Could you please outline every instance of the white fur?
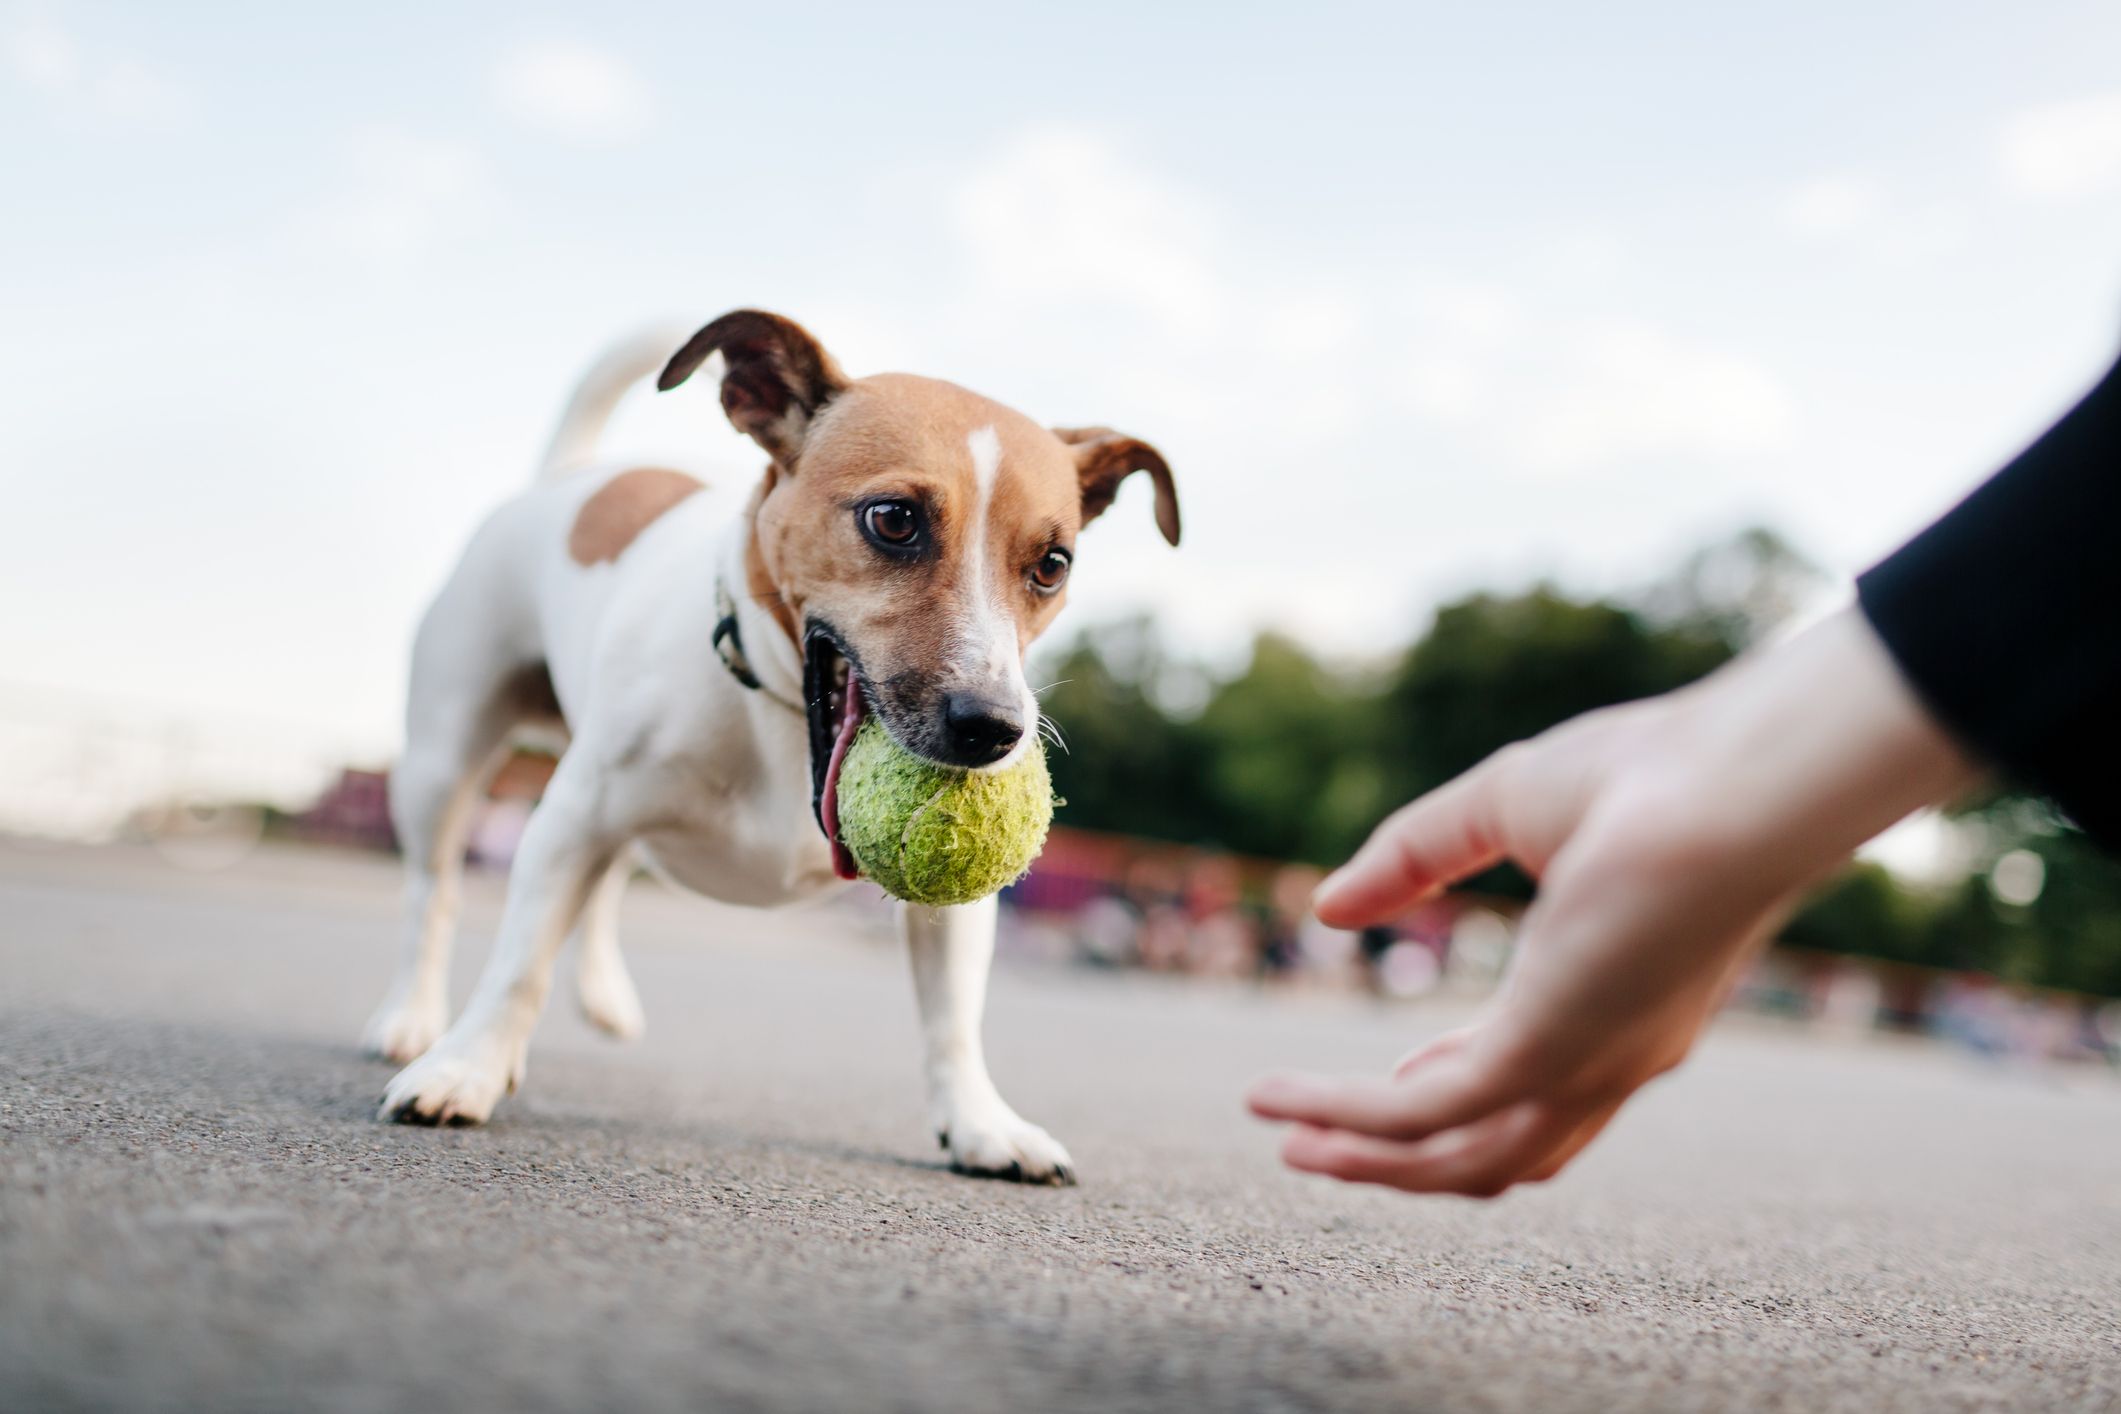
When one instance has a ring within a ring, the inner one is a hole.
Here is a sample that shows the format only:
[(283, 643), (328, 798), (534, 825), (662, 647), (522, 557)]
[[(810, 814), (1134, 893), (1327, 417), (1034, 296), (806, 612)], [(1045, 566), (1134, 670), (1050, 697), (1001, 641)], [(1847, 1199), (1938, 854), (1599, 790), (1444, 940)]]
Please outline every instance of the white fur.
[[(480, 1123), (523, 1078), (528, 1043), (565, 938), (581, 924), (580, 998), (591, 1019), (618, 1036), (639, 1032), (640, 1004), (616, 947), (616, 914), (633, 852), (674, 882), (728, 902), (762, 907), (810, 898), (836, 886), (827, 845), (812, 816), (806, 723), (781, 703), (802, 698), (798, 649), (748, 594), (734, 595), (742, 644), (766, 691), (745, 689), (711, 652), (718, 572), (741, 590), (745, 525), (740, 498), (702, 491), (651, 523), (614, 562), (582, 567), (568, 556), (567, 537), (581, 503), (621, 467), (587, 464), (578, 475), (550, 476), (495, 511), (477, 533), (422, 623), (414, 649), (404, 752), (392, 782), (392, 810), (407, 860), (411, 941), (366, 1037), (372, 1049), (408, 1064), (387, 1086), (385, 1116)], [(1066, 1150), (1003, 1103), (987, 1074), (978, 1036), (996, 915), (993, 900), (961, 908), (904, 911), (926, 1044), (929, 1116), (963, 1169), (1047, 1179), (1067, 1170)], [(494, 688), (524, 664), (546, 663), (572, 738), (518, 848), (495, 948), (466, 1008), (445, 1031), (446, 985), (466, 821), (517, 722)], [(607, 354), (578, 389), (545, 463), (549, 473), (581, 460), (630, 377), (644, 376), (662, 362), (640, 340)], [(999, 462), (999, 442), (990, 428), (971, 447), (983, 486), (980, 531)], [(1012, 627), (1007, 656), (1021, 685)]]
[(980, 1026), (998, 908), (993, 897), (956, 908), (905, 907), (902, 917), (912, 962), (924, 1038), (930, 1121), (959, 1164), (980, 1172), (1006, 1172), (1014, 1165), (1027, 1175), (1041, 1176), (1073, 1168), (1066, 1150), (1044, 1130), (1020, 1118), (1002, 1098), (989, 1077), (984, 1059)]
[(999, 472), (1001, 449), (998, 433), (992, 424), (977, 429), (968, 435), (968, 449), (972, 458), (978, 497), (978, 506), (975, 519), (984, 532), (985, 511), (991, 500), (992, 491)]
[(1026, 724), (1025, 734), (1005, 756), (984, 769), (1007, 770), (1031, 747), (1039, 708), (1025, 678), (1015, 619), (1000, 600), (989, 553), (993, 492), (999, 476), (1002, 451), (997, 430), (990, 424), (974, 430), (966, 439), (974, 473), (975, 501), (968, 519), (963, 552), (965, 569), (959, 580), (967, 587), (960, 613), (962, 623), (960, 653), (966, 675), (997, 695), (1016, 698)]
[(599, 438), (624, 395), (636, 384), (662, 368), (674, 350), (681, 346), (690, 332), (680, 326), (658, 327), (643, 330), (615, 344), (583, 375), (564, 410), (540, 464), (539, 480), (552, 480), (576, 470), (593, 459)]

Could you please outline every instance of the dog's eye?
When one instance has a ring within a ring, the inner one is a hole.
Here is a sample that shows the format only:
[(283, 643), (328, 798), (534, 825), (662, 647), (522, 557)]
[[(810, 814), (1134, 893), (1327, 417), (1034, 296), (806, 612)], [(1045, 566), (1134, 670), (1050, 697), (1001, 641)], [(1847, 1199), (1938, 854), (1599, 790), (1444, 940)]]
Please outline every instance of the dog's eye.
[(902, 501), (879, 501), (863, 507), (859, 514), (861, 527), (870, 539), (883, 548), (894, 550), (912, 549), (920, 538), (921, 518), (916, 506)]
[(1056, 590), (1066, 581), (1071, 565), (1071, 558), (1065, 550), (1057, 548), (1048, 551), (1034, 566), (1030, 572), (1030, 577), (1033, 587), (1041, 593), (1050, 593)]

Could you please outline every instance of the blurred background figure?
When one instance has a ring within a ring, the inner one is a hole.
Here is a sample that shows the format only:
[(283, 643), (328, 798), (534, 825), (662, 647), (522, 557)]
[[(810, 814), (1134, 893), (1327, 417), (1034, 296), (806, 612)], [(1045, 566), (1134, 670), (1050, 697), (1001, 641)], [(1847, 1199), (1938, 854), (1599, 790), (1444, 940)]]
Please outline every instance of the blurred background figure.
[(1268, 899), (1261, 928), (1260, 975), (1267, 980), (1287, 980), (1302, 966), (1305, 958), (1305, 937), (1315, 923), (1310, 907), (1310, 898), (1324, 872), (1306, 865), (1287, 865), (1275, 871), (1270, 880)]
[(1127, 896), (1140, 921), (1135, 950), (1143, 966), (1151, 970), (1168, 971), (1183, 969), (1189, 954), (1189, 919), (1181, 896), (1182, 868), (1169, 853), (1153, 853), (1138, 860), (1127, 872)]
[(1185, 882), (1187, 940), (1184, 965), (1188, 971), (1202, 976), (1233, 980), (1254, 978), (1259, 974), (1261, 938), (1257, 924), (1243, 904), (1240, 873), (1235, 862), (1217, 853), (1198, 857), (1187, 872)]

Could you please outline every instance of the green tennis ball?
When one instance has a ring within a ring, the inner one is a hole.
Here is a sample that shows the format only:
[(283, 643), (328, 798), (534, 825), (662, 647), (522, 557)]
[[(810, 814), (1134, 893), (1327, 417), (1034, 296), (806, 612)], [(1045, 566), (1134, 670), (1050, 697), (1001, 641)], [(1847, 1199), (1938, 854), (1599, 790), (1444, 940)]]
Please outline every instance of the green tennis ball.
[(970, 771), (939, 765), (904, 750), (873, 718), (863, 721), (842, 765), (836, 790), (840, 835), (863, 874), (900, 899), (923, 905), (955, 905), (983, 898), (1022, 877), (1043, 847), (1055, 805), (1042, 746), (1036, 740), (1017, 763), (1003, 771)]

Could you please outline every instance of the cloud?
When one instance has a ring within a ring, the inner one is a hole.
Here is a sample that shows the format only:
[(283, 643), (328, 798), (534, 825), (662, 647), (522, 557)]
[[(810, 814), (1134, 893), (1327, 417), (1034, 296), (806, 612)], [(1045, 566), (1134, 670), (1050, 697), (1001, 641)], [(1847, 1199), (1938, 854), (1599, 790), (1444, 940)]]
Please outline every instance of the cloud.
[(1417, 332), (1417, 348), (1407, 362), (1402, 387), (1396, 391), (1420, 420), (1444, 427), (1464, 427), (1495, 412), (1495, 401), (1500, 392), (1499, 363), (1510, 346), (1523, 334), (1527, 316), (1518, 299), (1491, 284), (1467, 278), (1430, 275), (1416, 281), (1406, 297), (1404, 327)]
[(1414, 349), (1400, 364), (1401, 380), (1389, 395), (1422, 423), (1455, 432), (1513, 470), (1543, 479), (1569, 478), (1655, 457), (1715, 458), (1770, 450), (1785, 443), (1793, 418), (1793, 401), (1777, 379), (1742, 354), (1690, 339), (1631, 316), (1594, 312), (1558, 317), (1477, 279), (1431, 277), (1420, 283), (1408, 304), (1407, 328), (1418, 331)]
[(2007, 189), (2024, 196), (2059, 198), (2085, 197), (2121, 187), (2121, 91), (2055, 103), (2024, 111), (2006, 122), (1994, 146), (2000, 178)]
[[(1786, 446), (1795, 403), (1776, 376), (1742, 353), (1657, 326), (1572, 278), (1564, 308), (1530, 298), (1474, 269), (1311, 271), (1251, 251), (1217, 208), (1095, 131), (1049, 124), (1008, 137), (956, 183), (953, 210), (970, 286), (959, 304), (974, 341), (1009, 339), (1029, 323), (1059, 330), (1072, 310), (1095, 307), (1104, 345), (1090, 358), (1077, 357), (1075, 380), (1110, 374), (1114, 388), (1196, 441), (1253, 464), (1263, 482), (1271, 463), (1329, 439), (1346, 455), (1367, 457), (1394, 428), (1439, 432), (1503, 470), (1548, 483), (1682, 457), (1707, 464)], [(1809, 202), (1812, 220), (1848, 223), (1873, 200), (1867, 184), (1839, 178)], [(1242, 433), (1230, 436), (1232, 410), (1242, 408)]]
[(584, 142), (618, 141), (639, 136), (649, 128), (654, 108), (646, 81), (625, 61), (608, 51), (574, 41), (540, 41), (520, 44), (504, 55), (492, 73), (491, 94), (500, 111), (528, 127)]
[(4, 40), (6, 68), (16, 80), (66, 110), (130, 125), (166, 121), (184, 116), (191, 108), (190, 92), (160, 69), (134, 57), (86, 53), (70, 34), (46, 21), (34, 20), (18, 24)]
[(1413, 347), (1392, 359), (1397, 378), (1382, 396), (1423, 424), (1451, 432), (1511, 470), (1540, 479), (1562, 479), (1621, 468), (1647, 458), (1720, 458), (1768, 452), (1788, 440), (1794, 403), (1780, 381), (1744, 354), (1675, 333), (1629, 314), (1590, 307), (1562, 314), (1477, 277), (1430, 272), (1403, 297), (1401, 326), (1414, 334)]
[(957, 232), (973, 257), (976, 277), (994, 294), (1013, 300), (1063, 304), (1087, 299), (1135, 305), (1169, 330), (1204, 332), (1220, 327), (1230, 298), (1216, 267), (1224, 262), (1214, 222), (1198, 199), (1139, 168), (1099, 135), (1068, 127), (1047, 125), (1011, 137), (958, 186), (953, 208)]
[[(971, 348), (1020, 343), (1029, 327), (1049, 331), (1024, 356), (1024, 362), (1067, 371), (1065, 382), (1097, 407), (1094, 420), (1110, 420), (1123, 407), (1152, 408), (1167, 425), (1228, 428), (1233, 405), (1249, 409), (1252, 443), (1315, 439), (1318, 426), (1352, 422), (1370, 361), (1361, 355), (1375, 333), (1362, 282), (1341, 271), (1295, 267), (1245, 248), (1218, 208), (1182, 181), (1137, 160), (1115, 136), (1093, 128), (1047, 123), (1007, 134), (968, 168), (945, 178), (960, 284), (949, 301), (951, 334)], [(1064, 352), (1056, 340), (1087, 339)]]
[(1871, 178), (1855, 173), (1840, 173), (1813, 179), (1788, 192), (1780, 203), (1777, 216), (1783, 228), (1801, 239), (1820, 241), (1852, 235), (1875, 227), (1888, 205), (1882, 187)]
[(107, 63), (91, 80), (88, 90), (90, 100), (98, 111), (108, 117), (140, 121), (161, 120), (182, 115), (189, 107), (189, 96), (166, 76), (140, 61), (120, 58)]
[(441, 244), (478, 227), (499, 201), (487, 161), (470, 145), (378, 125), (356, 131), (347, 144), (345, 177), (338, 189), (329, 194), (299, 222), (312, 235), (352, 256), (377, 265), (402, 265), (413, 262)]
[(1784, 443), (1792, 420), (1792, 401), (1774, 377), (1744, 357), (1632, 321), (1607, 320), (1561, 334), (1555, 360), (1521, 405), (1524, 416), (1508, 420), (1506, 442), (1529, 470), (1568, 475), (1653, 456), (1721, 457), (1766, 451)]
[(7, 58), (10, 71), (22, 82), (48, 93), (65, 93), (81, 81), (82, 63), (78, 50), (71, 37), (49, 24), (31, 22), (20, 25), (7, 39)]

